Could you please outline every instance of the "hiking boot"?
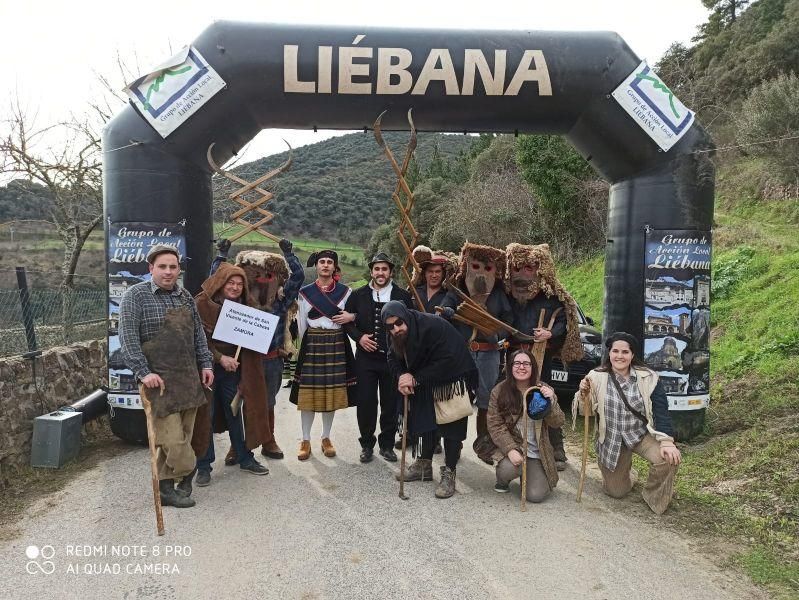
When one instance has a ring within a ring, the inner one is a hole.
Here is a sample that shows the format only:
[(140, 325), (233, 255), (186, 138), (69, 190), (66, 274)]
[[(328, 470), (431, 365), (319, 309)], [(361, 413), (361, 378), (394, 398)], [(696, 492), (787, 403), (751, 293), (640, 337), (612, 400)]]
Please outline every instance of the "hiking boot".
[(227, 466), (232, 466), (238, 463), (238, 458), (236, 452), (232, 446), (227, 453), (224, 460), (224, 464)]
[[(432, 463), (432, 459), (425, 459), (417, 458), (413, 464), (406, 468), (404, 480), (405, 482), (414, 481), (432, 481), (433, 477)], [(395, 478), (398, 482), (400, 479), (400, 473), (396, 473)]]
[(175, 488), (176, 493), (184, 497), (189, 497), (193, 491), (192, 484), (193, 479), (197, 471), (196, 467), (192, 472), (182, 478)]
[(322, 438), (321, 443), (321, 448), (325, 457), (331, 458), (336, 456), (336, 450), (334, 446), (329, 438)]
[(269, 472), (268, 468), (263, 465), (253, 458), (252, 460), (246, 463), (240, 465), (240, 469), (255, 475), (267, 475)]
[(498, 493), (508, 493), (509, 491), (509, 483), (504, 483), (497, 481), (494, 487), (494, 491)]
[(298, 460), (303, 461), (308, 460), (311, 454), (311, 445), (309, 440), (303, 440), (300, 445), (298, 453)]
[(441, 475), (441, 481), (435, 492), (435, 496), (438, 498), (443, 499), (451, 497), (455, 492), (455, 485), (456, 471), (445, 466)]
[(397, 462), (397, 457), (393, 449), (389, 448), (381, 448), (379, 452), (380, 456), (385, 460), (389, 462)]
[(191, 498), (178, 495), (174, 487), (174, 480), (172, 479), (159, 480), (159, 488), (161, 503), (164, 506), (174, 506), (178, 508), (185, 508), (192, 507), (197, 503)]
[(360, 456), (360, 463), (368, 463), (372, 461), (374, 452), (372, 448), (366, 448), (362, 448)]
[(211, 479), (211, 471), (204, 469), (198, 469), (196, 476), (195, 484), (199, 487), (204, 487), (210, 485)]
[(262, 445), (261, 454), (268, 458), (275, 459), (279, 460), (284, 458), (284, 454), (282, 450), (274, 440), (266, 444)]

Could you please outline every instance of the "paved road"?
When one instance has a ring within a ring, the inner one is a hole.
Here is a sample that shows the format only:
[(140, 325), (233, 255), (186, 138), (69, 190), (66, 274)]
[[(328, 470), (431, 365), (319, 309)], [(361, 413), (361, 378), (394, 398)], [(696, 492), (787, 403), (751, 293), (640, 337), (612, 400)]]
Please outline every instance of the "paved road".
[[(300, 419), (283, 394), (278, 406), (278, 438), (288, 455), (284, 461), (269, 461), (270, 475), (258, 478), (217, 462), (210, 487), (196, 489), (197, 507), (187, 510), (165, 508), (166, 536), (155, 535), (147, 451), (139, 450), (108, 460), (72, 481), (64, 490), (37, 502), (19, 525), (20, 536), (0, 546), (0, 598), (124, 598), (128, 599), (225, 598), (371, 599), (452, 598), (475, 599), (624, 599), (689, 598), (693, 600), (757, 598), (765, 596), (738, 577), (717, 568), (682, 537), (660, 529), (638, 496), (617, 503), (603, 497), (595, 479), (589, 480), (581, 506), (574, 502), (578, 473), (574, 458), (554, 493), (546, 502), (520, 513), (517, 484), (508, 495), (493, 492), (493, 470), (478, 461), (468, 445), (458, 471), (458, 493), (450, 500), (436, 500), (432, 483), (408, 483), (409, 502), (398, 499), (393, 467), (379, 458), (364, 466), (358, 462), (357, 428), (354, 409), (337, 415), (332, 434), (340, 454), (334, 460), (323, 457), (317, 444), (322, 419), (315, 422), (312, 459), (302, 464), (294, 457)], [(227, 447), (227, 438), (217, 435), (217, 455), (223, 457)]]

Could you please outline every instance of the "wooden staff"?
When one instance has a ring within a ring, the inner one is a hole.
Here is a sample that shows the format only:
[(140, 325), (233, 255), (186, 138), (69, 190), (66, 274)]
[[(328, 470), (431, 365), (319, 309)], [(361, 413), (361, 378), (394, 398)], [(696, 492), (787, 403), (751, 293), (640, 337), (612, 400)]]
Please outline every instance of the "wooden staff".
[[(151, 404), (146, 395), (146, 387), (143, 385), (139, 385), (140, 395), (146, 419), (150, 456), (153, 496), (156, 517), (157, 533), (160, 536), (164, 535), (164, 523), (160, 495), (158, 471), (156, 457), (155, 431), (151, 408)], [(164, 392), (162, 387), (161, 393)]]
[(576, 502), (580, 503), (583, 490), (586, 473), (588, 453), (589, 436), (590, 392), (585, 392), (581, 391), (581, 397), (583, 401), (584, 419), (583, 453), (582, 460), (581, 471), (576, 500)]
[(404, 483), (406, 459), (406, 453), (408, 429), (408, 408), (409, 400), (407, 394), (403, 394), (403, 424), (402, 439), (401, 454), (400, 477), (399, 497), (404, 500), (408, 500), (410, 498), (404, 494)]
[(521, 511), (526, 513), (526, 495), (527, 473), (527, 462), (528, 440), (528, 426), (527, 403), (526, 394), (522, 397), (523, 403), (522, 410), (524, 422), (523, 427), (523, 455), (521, 481)]

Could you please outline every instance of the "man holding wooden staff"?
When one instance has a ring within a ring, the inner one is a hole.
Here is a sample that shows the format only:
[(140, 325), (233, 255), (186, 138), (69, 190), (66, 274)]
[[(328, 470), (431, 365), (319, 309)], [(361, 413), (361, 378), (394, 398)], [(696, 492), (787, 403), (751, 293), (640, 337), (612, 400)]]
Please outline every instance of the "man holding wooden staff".
[(152, 247), (147, 256), (151, 279), (132, 286), (121, 299), (119, 326), (122, 355), (126, 364), (142, 384), (142, 388), (151, 403), (152, 423), (155, 435), (156, 463), (161, 503), (182, 508), (194, 506), (194, 500), (175, 491), (175, 480), (194, 473), (195, 457), (191, 441), (197, 408), (207, 401), (202, 387), (210, 387), (213, 382), (212, 358), (194, 300), (189, 292), (177, 284), (180, 271), (178, 250), (172, 246), (159, 244)]
[[(524, 245), (513, 243), (506, 247), (507, 266), (505, 284), (509, 294), (513, 316), (512, 325), (522, 333), (532, 335), (534, 339), (533, 344), (510, 338), (509, 353), (518, 350), (530, 350), (536, 358), (539, 371), (535, 376), (549, 385), (548, 375), (551, 370), (549, 366), (552, 358), (558, 356), (565, 363), (582, 359), (584, 351), (580, 338), (576, 303), (556, 278), (553, 260), (547, 244), (535, 245)], [(562, 427), (549, 429), (549, 438), (553, 448), (557, 470), (564, 471), (567, 459), (564, 448)]]

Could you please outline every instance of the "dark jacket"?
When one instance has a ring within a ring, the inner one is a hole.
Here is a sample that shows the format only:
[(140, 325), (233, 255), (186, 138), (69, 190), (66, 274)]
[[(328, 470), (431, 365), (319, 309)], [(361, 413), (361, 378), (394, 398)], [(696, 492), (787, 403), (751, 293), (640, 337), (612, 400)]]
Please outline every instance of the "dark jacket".
[(555, 295), (549, 297), (540, 291), (535, 297), (524, 304), (521, 304), (511, 297), (510, 301), (513, 315), (512, 326), (524, 334), (532, 335), (534, 329), (538, 327), (540, 311), (544, 310), (543, 328), (548, 327), (551, 317), (558, 308), (562, 309), (556, 317), (551, 330), (552, 336), (548, 341), (546, 350), (547, 356), (558, 350), (563, 345), (567, 329), (567, 316), (564, 305)]
[[(427, 297), (427, 285), (425, 284), (416, 287), (416, 291), (420, 298), (424, 304), (425, 312), (432, 314), (436, 314), (434, 308), (437, 306), (441, 306), (445, 297), (446, 297), (447, 291), (443, 286), (430, 298)], [(417, 309), (414, 305), (412, 308)]]
[[(375, 334), (375, 328), (382, 329), (382, 324), (380, 320), (380, 314), (375, 312), (376, 304), (374, 297), (374, 291), (368, 284), (353, 291), (345, 304), (345, 311), (356, 314), (355, 321), (345, 325), (343, 329), (356, 344), (364, 334)], [(414, 308), (414, 303), (409, 292), (401, 288), (394, 282), (389, 299), (402, 302), (407, 308)], [(383, 360), (386, 353), (378, 351), (373, 353), (367, 352), (357, 344), (357, 354), (380, 356)], [(378, 331), (375, 340), (381, 347), (385, 347), (385, 331)]]

